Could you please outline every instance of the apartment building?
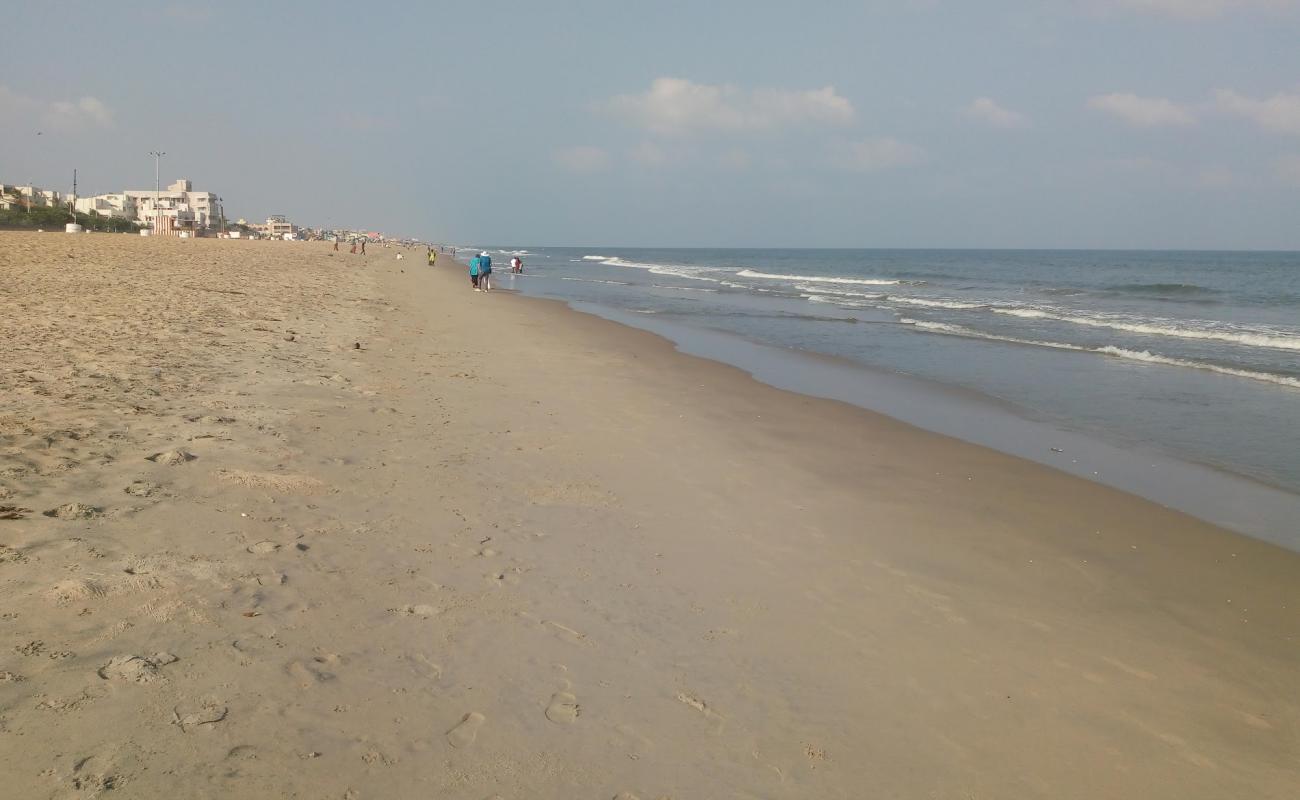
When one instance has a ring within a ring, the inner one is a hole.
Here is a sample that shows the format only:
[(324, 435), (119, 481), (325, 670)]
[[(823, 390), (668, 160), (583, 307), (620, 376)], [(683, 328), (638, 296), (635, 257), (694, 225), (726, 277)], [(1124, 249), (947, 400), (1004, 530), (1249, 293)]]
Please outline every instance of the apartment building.
[(136, 217), (141, 222), (150, 223), (159, 214), (170, 217), (180, 222), (182, 217), (192, 220), (191, 227), (200, 228), (217, 227), (219, 220), (218, 198), (213, 192), (194, 191), (189, 179), (179, 179), (164, 190), (128, 190), (122, 193), (133, 201), (137, 210)]
[(120, 217), (135, 221), (138, 217), (138, 209), (135, 199), (124, 193), (109, 193), (83, 198), (76, 198), (74, 206), (77, 212), (89, 214), (94, 213), (101, 216), (114, 217)]

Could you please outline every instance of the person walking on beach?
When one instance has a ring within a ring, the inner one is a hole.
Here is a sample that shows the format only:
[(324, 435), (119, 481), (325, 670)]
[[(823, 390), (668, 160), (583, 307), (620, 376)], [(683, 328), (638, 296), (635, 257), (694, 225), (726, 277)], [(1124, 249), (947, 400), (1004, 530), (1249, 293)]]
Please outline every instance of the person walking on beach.
[(491, 291), (491, 278), (492, 268), (491, 259), (488, 253), (485, 251), (480, 253), (480, 277), (479, 282), (480, 288), (484, 291)]
[(429, 266), (431, 267), (435, 266), (437, 257), (437, 252), (434, 248), (430, 247), (427, 253), (427, 261)]
[(339, 237), (335, 236), (333, 239), (333, 249), (336, 253), (339, 249)]
[(365, 256), (366, 239), (363, 238), (360, 242), (360, 254)]
[(352, 255), (357, 253), (357, 244), (355, 240), (352, 243), (350, 251)]
[(514, 256), (511, 260), (511, 272), (514, 274), (522, 274), (522, 261), (520, 257)]
[(476, 256), (469, 260), (469, 271), (471, 282), (474, 291), (481, 291), (479, 286), (480, 280), (480, 272), (481, 262), (480, 257)]

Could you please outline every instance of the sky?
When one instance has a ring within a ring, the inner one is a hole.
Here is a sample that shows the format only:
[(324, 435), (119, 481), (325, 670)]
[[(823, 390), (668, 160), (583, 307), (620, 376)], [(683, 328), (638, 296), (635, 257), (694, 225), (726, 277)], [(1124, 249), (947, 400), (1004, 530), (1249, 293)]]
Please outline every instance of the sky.
[(155, 150), (162, 150), (163, 185), (183, 176), (224, 198), (228, 216), (256, 220), (278, 212), (301, 224), (361, 228), (441, 242), (580, 246), (1300, 249), (1300, 0), (803, 0), (439, 2), (90, 2), (18, 3), (0, 12), (5, 57), (0, 76), (0, 181), (68, 190), (76, 167), (82, 195), (152, 187)]

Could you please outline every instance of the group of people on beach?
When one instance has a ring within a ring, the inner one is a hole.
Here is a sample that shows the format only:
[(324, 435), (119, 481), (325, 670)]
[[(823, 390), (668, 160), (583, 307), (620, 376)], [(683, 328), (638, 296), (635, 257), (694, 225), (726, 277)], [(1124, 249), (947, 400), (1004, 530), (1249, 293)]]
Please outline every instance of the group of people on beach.
[[(359, 254), (364, 255), (365, 253), (366, 240), (364, 239), (357, 240), (353, 239), (351, 245), (351, 254), (358, 254), (358, 244), (360, 248)], [(340, 237), (336, 235), (333, 239), (333, 251), (339, 251)]]
[(474, 291), (491, 291), (492, 260), (488, 252), (484, 251), (469, 260), (469, 270), (471, 281)]
[[(492, 260), (487, 251), (483, 251), (469, 260), (469, 272), (472, 286), (475, 291), (492, 291), (491, 277), (492, 273)], [(515, 256), (510, 259), (510, 271), (514, 274), (523, 274), (523, 263), (521, 258)]]

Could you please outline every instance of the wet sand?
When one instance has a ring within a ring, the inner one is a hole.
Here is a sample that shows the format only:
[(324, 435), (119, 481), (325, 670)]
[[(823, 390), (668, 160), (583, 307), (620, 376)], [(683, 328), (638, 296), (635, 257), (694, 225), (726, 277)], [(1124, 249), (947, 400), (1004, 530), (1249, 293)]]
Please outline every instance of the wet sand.
[(0, 769), (15, 797), (557, 797), (1291, 798), (1300, 779), (1300, 555), (1239, 536), (1106, 487), (844, 405), (769, 388), (730, 367), (680, 354), (659, 337), (508, 292), (472, 293), (459, 267), (426, 268), (421, 253), (374, 248), (363, 258), (315, 244), (0, 233), (0, 331), (6, 344), (0, 387), (0, 626)]

